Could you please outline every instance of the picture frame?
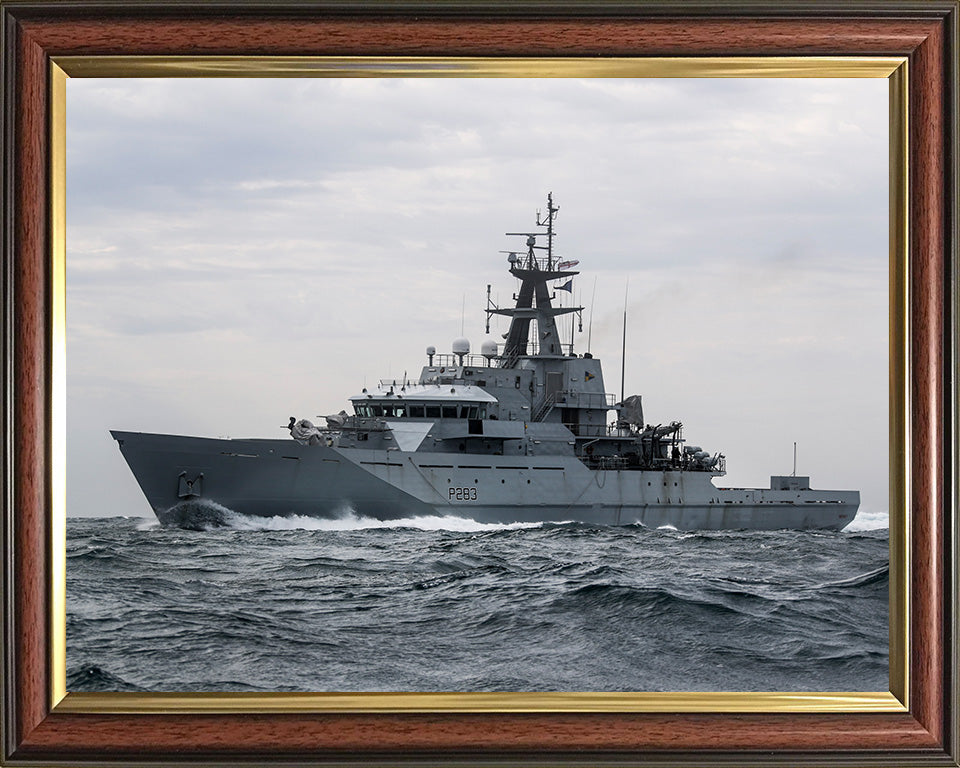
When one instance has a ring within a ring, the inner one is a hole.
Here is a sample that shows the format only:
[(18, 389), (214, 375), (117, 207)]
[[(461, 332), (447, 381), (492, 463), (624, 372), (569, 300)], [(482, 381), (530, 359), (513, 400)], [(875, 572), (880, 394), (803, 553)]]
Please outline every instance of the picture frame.
[[(889, 4), (882, 13), (858, 2), (727, 5), (720, 11), (661, 3), (556, 5), (317, 3), (283, 6), (248, 3), (58, 3), (2, 2), (4, 207), (4, 676), (3, 761), (23, 765), (55, 761), (156, 762), (441, 763), (451, 762), (709, 764), (958, 763), (956, 612), (956, 321), (957, 3)], [(342, 60), (348, 72), (358, 56), (378, 58), (387, 72), (399, 57), (417, 57), (426, 71), (471, 59), (483, 72), (532, 52), (543, 64), (542, 76), (554, 76), (573, 60), (658, 57), (685, 65), (719, 56), (725, 72), (782, 71), (782, 56), (822, 73), (825, 60), (902, 59), (891, 76), (891, 93), (904, 104), (902, 154), (892, 153), (892, 174), (900, 173), (891, 195), (891, 259), (906, 253), (905, 268), (892, 270), (891, 397), (891, 497), (905, 499), (902, 531), (891, 525), (892, 581), (896, 609), (891, 615), (891, 693), (880, 695), (675, 695), (670, 699), (625, 694), (621, 701), (594, 694), (451, 699), (435, 694), (382, 694), (372, 701), (356, 694), (294, 695), (67, 695), (57, 668), (63, 661), (63, 514), (63, 413), (62, 338), (63, 196), (63, 122), (53, 119), (66, 77), (112, 72), (262, 75), (265, 58), (284, 74), (316, 74), (302, 56)]]

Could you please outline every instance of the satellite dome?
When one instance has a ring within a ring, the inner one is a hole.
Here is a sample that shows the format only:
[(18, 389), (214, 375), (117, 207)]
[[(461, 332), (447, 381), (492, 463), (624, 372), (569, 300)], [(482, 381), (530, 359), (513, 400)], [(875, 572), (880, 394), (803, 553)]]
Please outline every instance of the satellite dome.
[(491, 339), (483, 342), (481, 349), (481, 353), (483, 357), (490, 359), (497, 356), (497, 343)]
[(508, 259), (507, 259), (510, 264), (514, 264), (518, 261), (518, 257), (516, 253), (512, 252), (508, 255)]
[(435, 346), (431, 345), (426, 348), (426, 353), (428, 356), (432, 356), (436, 354), (436, 350)]
[(465, 355), (470, 353), (470, 344), (468, 339), (460, 337), (454, 340), (452, 344), (452, 352), (456, 355)]

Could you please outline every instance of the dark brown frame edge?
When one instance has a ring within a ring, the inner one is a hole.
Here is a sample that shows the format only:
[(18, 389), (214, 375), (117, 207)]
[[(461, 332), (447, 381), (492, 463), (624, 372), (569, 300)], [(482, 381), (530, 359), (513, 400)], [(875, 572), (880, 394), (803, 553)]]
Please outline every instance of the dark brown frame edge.
[[(902, 2), (898, 0), (760, 3), (643, 3), (322, 2), (266, 4), (241, 0), (118, 2), (0, 0), (3, 183), (2, 190), (3, 514), (3, 734), (0, 759), (5, 765), (194, 763), (457, 764), (833, 765), (958, 766), (956, 612), (955, 343), (957, 295), (957, 1)], [(590, 714), (70, 715), (50, 712), (48, 673), (49, 518), (50, 276), (48, 258), (48, 79), (51, 56), (96, 54), (423, 55), (467, 56), (888, 55), (909, 57), (910, 376), (914, 448), (912, 471), (910, 712), (902, 714)]]

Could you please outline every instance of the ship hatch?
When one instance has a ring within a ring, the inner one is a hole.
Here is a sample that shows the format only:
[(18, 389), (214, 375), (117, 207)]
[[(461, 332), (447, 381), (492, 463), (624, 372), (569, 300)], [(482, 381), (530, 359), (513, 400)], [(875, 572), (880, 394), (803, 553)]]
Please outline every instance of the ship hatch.
[(546, 388), (545, 395), (548, 400), (562, 390), (563, 374), (560, 372), (546, 372)]
[(561, 411), (561, 421), (575, 436), (579, 436), (580, 432), (579, 424), (580, 416), (580, 411), (576, 408), (563, 408)]

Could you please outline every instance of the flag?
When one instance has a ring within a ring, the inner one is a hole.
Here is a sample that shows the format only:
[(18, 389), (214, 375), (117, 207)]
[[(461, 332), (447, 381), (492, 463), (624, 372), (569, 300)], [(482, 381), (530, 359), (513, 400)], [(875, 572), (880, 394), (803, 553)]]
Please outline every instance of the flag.
[(585, 381), (589, 381), (596, 377), (593, 374), (589, 372), (585, 372), (585, 376), (584, 379)]
[(572, 278), (563, 285), (557, 287), (558, 290), (566, 290), (572, 294), (572, 285), (573, 281)]
[(556, 267), (561, 270), (571, 268), (579, 264), (579, 260), (571, 260), (567, 261), (560, 262)]

